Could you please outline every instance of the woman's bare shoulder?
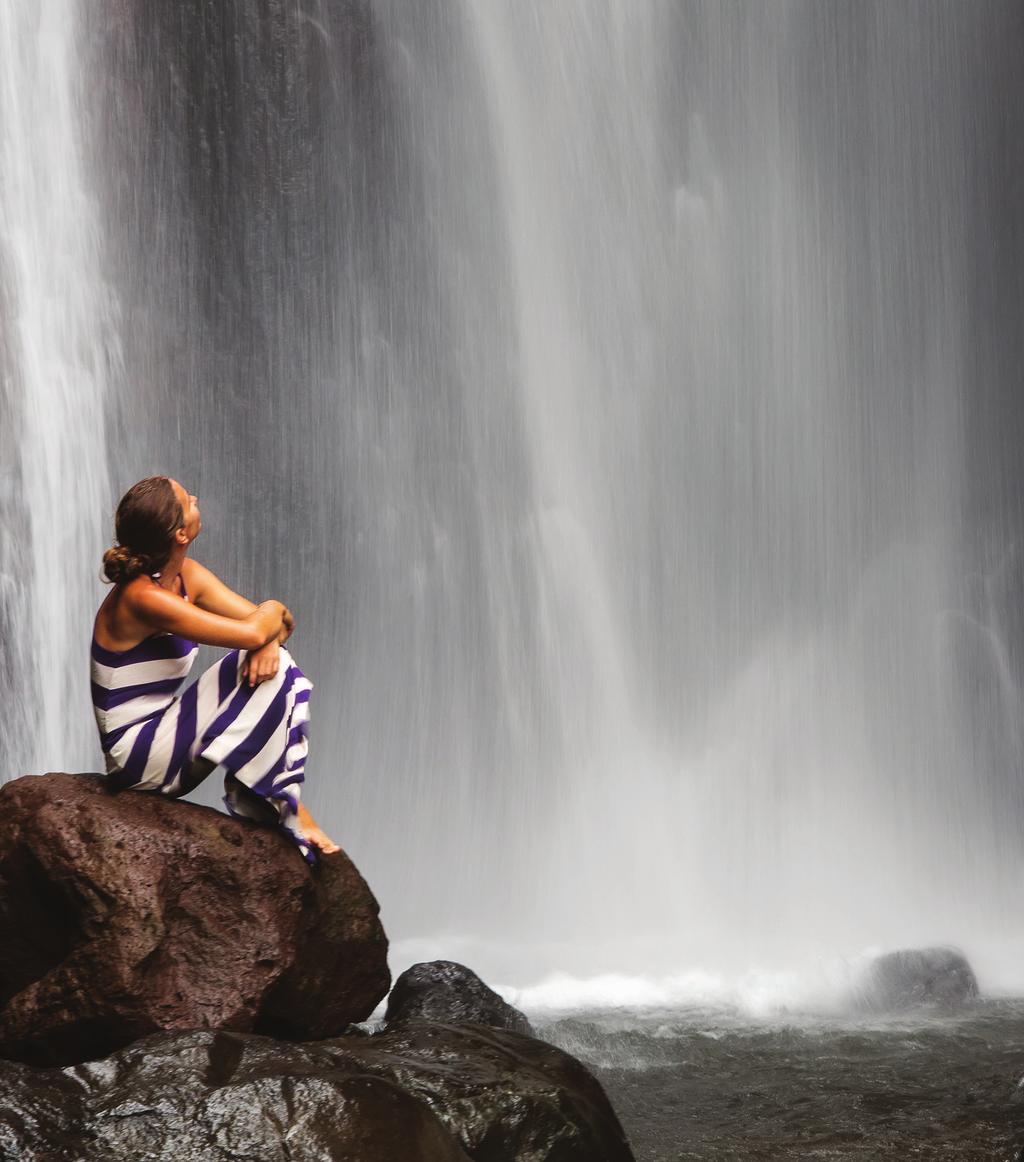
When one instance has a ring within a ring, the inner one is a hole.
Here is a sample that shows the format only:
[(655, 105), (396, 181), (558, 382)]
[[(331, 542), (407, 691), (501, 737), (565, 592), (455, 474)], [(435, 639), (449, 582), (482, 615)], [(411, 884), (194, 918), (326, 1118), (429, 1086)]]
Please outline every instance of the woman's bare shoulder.
[(139, 576), (121, 586), (118, 603), (119, 609), (148, 621), (154, 613), (158, 615), (174, 607), (182, 600), (176, 586), (174, 590), (166, 589), (147, 576)]
[(94, 621), (94, 636), (101, 646), (116, 650), (132, 646), (150, 631), (138, 612), (146, 605), (142, 594), (147, 590), (156, 588), (149, 577), (141, 576), (114, 586), (101, 603)]
[(190, 557), (186, 557), (181, 566), (181, 574), (190, 595), (195, 591), (199, 590), (212, 579), (216, 579), (216, 575), (208, 568)]

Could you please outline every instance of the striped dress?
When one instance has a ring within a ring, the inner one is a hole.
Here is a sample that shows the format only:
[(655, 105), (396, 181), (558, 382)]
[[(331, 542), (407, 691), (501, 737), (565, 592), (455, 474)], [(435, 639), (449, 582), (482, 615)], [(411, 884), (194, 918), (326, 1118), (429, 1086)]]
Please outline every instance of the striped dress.
[(224, 803), (230, 815), (263, 820), (267, 803), (276, 811), (281, 826), (309, 862), (315, 862), (315, 852), (300, 836), (297, 813), (308, 749), (309, 698), (313, 686), (282, 647), (277, 675), (251, 689), (240, 676), (246, 652), (233, 649), (179, 695), (178, 690), (191, 671), (198, 644), (171, 633), (160, 633), (125, 651), (108, 651), (93, 638), (91, 649), (91, 685), (93, 704), (109, 779), (115, 787), (158, 792), (173, 797), (188, 789), (184, 784), (191, 761), (202, 758), (226, 770)]

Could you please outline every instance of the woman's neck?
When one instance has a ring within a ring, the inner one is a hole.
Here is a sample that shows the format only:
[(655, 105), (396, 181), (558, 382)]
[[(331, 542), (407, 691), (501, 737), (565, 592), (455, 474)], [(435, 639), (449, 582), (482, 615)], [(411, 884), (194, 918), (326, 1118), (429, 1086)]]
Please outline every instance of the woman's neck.
[(170, 589), (174, 587), (174, 582), (181, 570), (186, 554), (185, 548), (175, 548), (168, 559), (159, 576), (157, 582), (162, 588)]

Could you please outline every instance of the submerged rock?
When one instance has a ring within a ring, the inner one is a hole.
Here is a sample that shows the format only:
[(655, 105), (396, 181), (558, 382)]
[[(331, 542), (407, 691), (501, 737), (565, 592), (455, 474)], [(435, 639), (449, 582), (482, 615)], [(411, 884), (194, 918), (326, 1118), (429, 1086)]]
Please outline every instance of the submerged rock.
[(112, 794), (99, 776), (55, 774), (17, 779), (0, 788), (0, 1056), (39, 1065), (72, 1063), (99, 1056), (155, 1031), (199, 1028), (282, 1032), (299, 1039), (332, 1035), (367, 1017), (388, 989), (387, 942), (372, 893), (345, 854), (323, 857), (312, 873), (292, 844), (281, 834), (197, 805), (136, 792)]
[(0, 1159), (24, 1162), (165, 1162), (227, 1162), (249, 1157), (274, 1162), (460, 1162), (631, 1162), (632, 1155), (616, 1118), (598, 1083), (578, 1061), (547, 1044), (485, 1027), (411, 1023), (397, 1032), (339, 1038), (310, 1045), (285, 1044), (254, 1035), (207, 1031), (153, 1036), (98, 1062), (55, 1070), (32, 1071), (16, 1064), (0, 1063)]
[(434, 961), (415, 964), (398, 977), (389, 996), (385, 1020), (388, 1028), (409, 1020), (426, 1020), (456, 1023), (474, 1022), (531, 1036), (533, 1031), (526, 1017), (492, 990), (469, 968), (452, 961)]
[(937, 947), (933, 948), (900, 950), (880, 956), (869, 965), (856, 991), (857, 1007), (874, 1012), (891, 1012), (926, 1006), (945, 1008), (956, 1008), (978, 997), (978, 986), (974, 973), (963, 954), (954, 948)]

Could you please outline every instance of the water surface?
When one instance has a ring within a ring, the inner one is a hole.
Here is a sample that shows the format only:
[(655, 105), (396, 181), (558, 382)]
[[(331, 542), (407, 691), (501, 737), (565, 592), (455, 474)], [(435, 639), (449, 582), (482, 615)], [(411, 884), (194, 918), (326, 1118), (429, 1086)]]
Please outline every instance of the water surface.
[(985, 1001), (960, 1016), (920, 1015), (905, 1020), (827, 1020), (795, 1014), (760, 1022), (725, 1011), (692, 1010), (590, 1013), (558, 1019), (539, 1027), (539, 1034), (586, 1061), (595, 1071), (617, 1111), (640, 1162), (748, 1158), (831, 1158), (1018, 1159), (1024, 1140), (1024, 1000)]

